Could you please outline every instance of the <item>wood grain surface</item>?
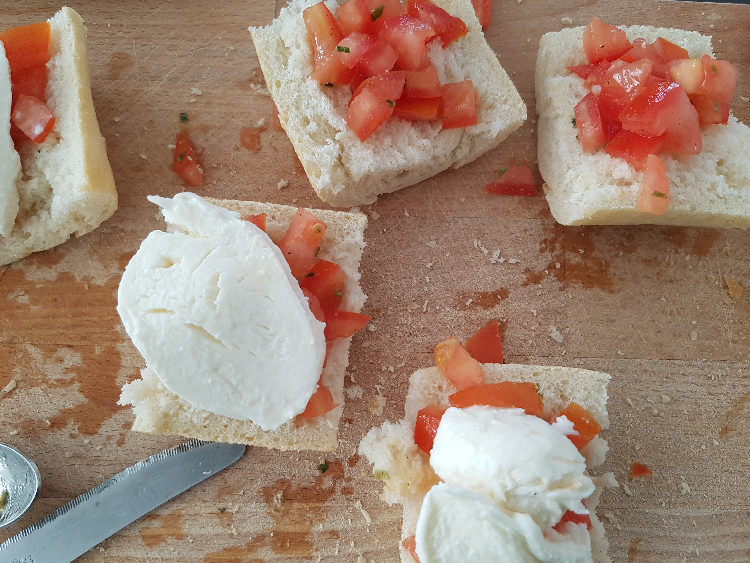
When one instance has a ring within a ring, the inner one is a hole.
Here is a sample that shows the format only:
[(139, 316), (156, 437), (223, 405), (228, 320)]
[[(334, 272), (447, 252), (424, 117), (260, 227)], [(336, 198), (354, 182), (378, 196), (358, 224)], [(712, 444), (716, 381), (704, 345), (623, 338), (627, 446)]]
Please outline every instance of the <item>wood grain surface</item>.
[[(251, 448), (236, 465), (174, 499), (80, 557), (81, 562), (132, 562), (149, 560), (224, 563), (315, 561), (350, 562), (396, 562), (401, 508), (384, 505), (368, 464), (355, 451), (368, 428), (403, 417), (403, 400), (412, 371), (432, 364), (432, 347), (450, 333), (463, 340), (491, 318), (506, 320), (505, 348), (508, 362), (582, 367), (610, 372), (610, 453), (600, 472), (611, 471), (623, 486), (605, 491), (600, 509), (614, 562), (750, 562), (750, 291), (731, 295), (726, 280), (750, 286), (750, 236), (746, 231), (663, 227), (561, 227), (553, 221), (544, 198), (491, 197), (480, 190), (501, 168), (523, 158), (535, 163), (534, 63), (540, 35), (563, 27), (562, 17), (582, 26), (595, 15), (611, 23), (677, 27), (714, 35), (715, 52), (738, 66), (741, 73), (731, 110), (744, 122), (750, 122), (750, 6), (686, 2), (495, 0), (487, 37), (529, 107), (529, 120), (502, 145), (474, 162), (360, 208), (371, 218), (361, 276), (373, 325), (354, 339), (346, 384), (347, 395), (338, 451), (286, 453)], [(164, 228), (147, 194), (171, 196), (185, 189), (170, 167), (180, 112), (188, 112), (190, 135), (203, 151), (207, 184), (194, 191), (207, 196), (326, 208), (314, 194), (286, 136), (272, 127), (271, 106), (247, 27), (268, 24), (282, 5), (263, 0), (155, 1), (73, 2), (87, 24), (93, 95), (119, 192), (120, 210), (95, 232), (0, 269), (0, 387), (14, 379), (19, 386), (0, 400), (0, 439), (28, 454), (40, 468), (43, 483), (40, 498), (20, 524), (0, 531), (0, 542), (137, 461), (183, 440), (131, 433), (132, 413), (116, 404), (122, 384), (136, 378), (143, 363), (124, 332), (114, 306), (121, 271), (149, 231)], [(49, 18), (59, 6), (43, 0), (0, 0), (0, 28)], [(249, 136), (260, 142), (255, 153), (240, 144), (240, 130), (255, 127), (261, 119), (266, 125)], [(655, 472), (650, 480), (629, 481), (632, 462), (644, 463)], [(505, 262), (491, 261), (496, 250)]]

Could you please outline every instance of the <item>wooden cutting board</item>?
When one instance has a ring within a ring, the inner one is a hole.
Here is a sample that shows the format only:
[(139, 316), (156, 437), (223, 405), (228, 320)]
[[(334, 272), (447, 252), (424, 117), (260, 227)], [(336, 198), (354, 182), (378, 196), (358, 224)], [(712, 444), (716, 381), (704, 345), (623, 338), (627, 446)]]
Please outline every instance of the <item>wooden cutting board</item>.
[[(727, 284), (750, 285), (750, 235), (742, 230), (648, 227), (563, 228), (553, 221), (544, 198), (491, 197), (480, 190), (500, 169), (521, 159), (536, 162), (534, 66), (539, 36), (570, 24), (585, 25), (593, 15), (615, 24), (651, 24), (713, 33), (715, 53), (739, 66), (740, 76), (731, 110), (742, 120), (750, 123), (750, 6), (682, 2), (495, 0), (487, 37), (528, 105), (529, 120), (502, 145), (474, 162), (360, 208), (371, 218), (361, 274), (373, 327), (354, 337), (346, 385), (347, 396), (338, 451), (286, 453), (251, 448), (238, 464), (176, 498), (85, 554), (80, 561), (292, 562), (297, 561), (396, 562), (401, 519), (399, 507), (389, 507), (377, 497), (381, 487), (356, 449), (368, 428), (403, 417), (403, 399), (412, 371), (432, 364), (432, 347), (450, 333), (463, 340), (491, 318), (505, 319), (507, 362), (582, 367), (610, 372), (610, 453), (600, 472), (611, 471), (623, 486), (605, 491), (599, 511), (610, 541), (610, 554), (616, 562), (750, 561), (750, 363), (750, 292), (730, 292)], [(27, 453), (40, 467), (43, 483), (40, 498), (21, 523), (0, 532), (0, 542), (128, 466), (183, 439), (131, 433), (132, 413), (116, 404), (122, 384), (136, 378), (143, 362), (124, 332), (114, 306), (122, 269), (149, 231), (164, 228), (147, 194), (170, 196), (185, 189), (169, 167), (181, 112), (188, 112), (190, 135), (204, 152), (207, 184), (196, 192), (211, 197), (256, 200), (311, 207), (325, 207), (314, 194), (285, 134), (271, 128), (271, 106), (247, 27), (269, 24), (281, 5), (263, 1), (159, 2), (78, 2), (73, 6), (86, 19), (94, 101), (119, 191), (120, 210), (95, 232), (0, 269), (0, 387), (15, 379), (17, 388), (0, 400), (0, 439)], [(44, 0), (0, 1), (0, 28), (49, 18), (59, 6)], [(240, 129), (255, 126), (265, 119), (256, 153), (240, 145)], [(649, 481), (629, 481), (632, 462), (645, 463), (655, 473)], [(495, 250), (506, 261), (491, 263)]]

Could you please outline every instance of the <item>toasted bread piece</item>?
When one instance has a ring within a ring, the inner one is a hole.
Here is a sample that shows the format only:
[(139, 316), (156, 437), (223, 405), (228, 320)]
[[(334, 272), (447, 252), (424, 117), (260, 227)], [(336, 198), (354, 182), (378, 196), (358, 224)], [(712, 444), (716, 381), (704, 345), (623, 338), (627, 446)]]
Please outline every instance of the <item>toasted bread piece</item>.
[[(124, 386), (119, 404), (132, 405), (136, 419), (132, 430), (156, 434), (177, 435), (206, 440), (246, 444), (284, 450), (314, 450), (331, 451), (337, 448), (337, 433), (344, 402), (344, 378), (351, 338), (335, 339), (322, 375), (322, 381), (330, 390), (337, 407), (325, 414), (309, 419), (298, 416), (273, 431), (264, 431), (252, 421), (243, 421), (212, 413), (191, 405), (167, 389), (148, 366), (141, 371), (142, 378)], [(344, 310), (359, 312), (367, 298), (359, 286), (359, 264), (365, 245), (363, 235), (368, 220), (364, 214), (318, 210), (310, 210), (328, 226), (320, 248), (319, 258), (337, 263), (348, 276), (341, 307)], [(296, 211), (294, 207), (265, 203), (207, 199), (209, 203), (235, 211), (243, 215), (267, 213), (266, 232), (276, 242), (283, 236)]]
[[(390, 504), (399, 503), (404, 507), (402, 539), (414, 535), (423, 498), (432, 486), (438, 483), (439, 479), (430, 466), (429, 457), (414, 443), (414, 428), (418, 411), (431, 403), (450, 408), (448, 397), (457, 390), (436, 367), (417, 370), (411, 377), (405, 405), (405, 419), (396, 424), (387, 422), (381, 427), (372, 429), (361, 442), (359, 450), (374, 466), (375, 475), (384, 481), (382, 499)], [(484, 364), (485, 381), (489, 383), (505, 381), (529, 381), (537, 384), (545, 406), (544, 418), (552, 419), (573, 400), (590, 412), (604, 430), (610, 425), (605, 405), (608, 397), (606, 389), (610, 376), (604, 373), (574, 368), (501, 364)], [(593, 528), (591, 534), (593, 559), (597, 563), (610, 562), (607, 553), (608, 545), (601, 522), (596, 518), (595, 512), (602, 486), (608, 481), (594, 478), (597, 489), (585, 503), (591, 514)], [(599, 435), (581, 451), (590, 467), (603, 463), (608, 447), (606, 440)], [(401, 560), (405, 563), (414, 563), (409, 552), (400, 545)]]
[[(449, 168), (457, 168), (472, 161), (496, 146), (523, 123), (526, 117), (526, 108), (519, 94), (486, 41), (470, 0), (439, 0), (435, 3), (467, 24), (470, 33), (443, 50), (439, 44), (431, 44), (428, 54), (443, 84), (471, 79), (478, 94), (478, 124), (467, 128), (442, 130), (440, 122), (410, 122), (393, 117), (363, 143), (346, 125), (345, 118), (351, 91), (349, 86), (326, 87), (311, 80), (312, 56), (302, 15), (303, 10), (320, 0), (293, 0), (268, 27), (250, 29), (267, 86), (278, 109), (280, 121), (291, 141), (318, 196), (333, 206), (349, 206), (373, 203), (380, 194), (389, 193), (417, 183)], [(328, 1), (328, 5), (335, 14), (336, 3)]]
[(16, 183), (19, 199), (19, 210), (10, 235), (0, 239), (0, 265), (4, 265), (37, 251), (48, 249), (63, 243), (72, 235), (80, 236), (92, 231), (117, 210), (118, 200), (113, 175), (107, 158), (105, 141), (100, 132), (92, 100), (88, 59), (85, 46), (86, 30), (80, 16), (71, 8), (63, 8), (50, 19), (51, 37), (47, 103), (55, 115), (55, 126), (47, 139), (40, 146), (29, 141), (20, 148), (23, 175)]
[[(541, 39), (536, 68), (536, 97), (539, 116), (538, 131), (538, 156), (540, 172), (545, 182), (545, 194), (555, 220), (566, 225), (605, 224), (659, 224), (689, 226), (732, 227), (750, 227), (750, 166), (746, 160), (750, 150), (750, 129), (730, 114), (728, 125), (710, 125), (702, 127), (703, 150), (699, 155), (685, 157), (659, 156), (665, 163), (670, 184), (670, 204), (663, 215), (650, 214), (635, 209), (644, 173), (636, 170), (623, 159), (611, 157), (602, 150), (584, 153), (576, 136), (577, 128), (571, 125), (574, 107), (588, 92), (581, 78), (565, 68), (586, 63), (582, 42), (583, 26), (545, 34)], [(691, 58), (699, 58), (705, 54), (713, 56), (711, 38), (695, 32), (643, 26), (621, 27), (631, 40), (641, 37), (651, 43), (660, 36), (687, 49)]]

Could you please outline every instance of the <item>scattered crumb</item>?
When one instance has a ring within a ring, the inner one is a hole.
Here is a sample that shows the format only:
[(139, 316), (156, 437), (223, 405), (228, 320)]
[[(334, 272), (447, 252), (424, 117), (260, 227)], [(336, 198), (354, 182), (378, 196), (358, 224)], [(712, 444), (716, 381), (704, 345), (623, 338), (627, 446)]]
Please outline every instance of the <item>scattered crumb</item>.
[(725, 275), (724, 274), (724, 279), (728, 289), (729, 295), (734, 299), (738, 299), (742, 296), (743, 289), (741, 285), (731, 278)]
[(362, 398), (364, 390), (361, 386), (357, 385), (353, 385), (353, 386), (346, 388), (345, 391), (346, 394), (349, 399), (355, 398), (360, 399)]
[(202, 95), (202, 91), (200, 89), (193, 87), (190, 88), (190, 93), (194, 95)]
[(626, 398), (626, 400), (631, 407), (634, 407), (633, 401), (629, 398)]
[(377, 330), (375, 325), (371, 324), (368, 325), (368, 330), (371, 332), (375, 332)]
[(377, 212), (373, 211), (372, 210), (370, 217), (374, 220), (376, 220), (380, 218), (380, 216)]
[(427, 246), (431, 248), (436, 248), (437, 243), (435, 240), (431, 240), (426, 243)]
[(425, 300), (425, 301), (422, 307), (422, 312), (427, 312), (427, 308), (428, 300)]
[(740, 96), (740, 100), (746, 103), (750, 103), (750, 97), (742, 96)]
[(718, 14), (714, 13), (712, 13), (705, 17), (708, 17), (706, 18), (713, 21), (721, 19), (722, 16)]
[(368, 525), (372, 523), (372, 519), (368, 512), (362, 507), (361, 503), (358, 499), (355, 504), (357, 508), (359, 508)]
[(408, 210), (405, 209), (404, 213), (406, 218), (410, 217), (409, 212), (408, 214)]
[(697, 336), (698, 336), (696, 331), (691, 331), (690, 334), (690, 339), (694, 341), (697, 340)]
[(628, 496), (633, 496), (633, 494), (627, 483), (622, 483), (623, 489)]
[(419, 309), (419, 305), (415, 302), (410, 302), (407, 306), (407, 310), (412, 311)]
[(520, 262), (520, 260), (513, 258), (509, 259), (508, 258), (508, 263), (511, 264), (515, 264)]
[(141, 154), (139, 155), (141, 159), (146, 160), (147, 160), (147, 156), (145, 154)]
[(262, 118), (257, 122), (256, 127), (260, 128), (265, 126), (265, 118)]
[(618, 351), (617, 354), (621, 356), (622, 356), (626, 355), (621, 351)]
[(713, 439), (713, 442), (714, 446), (719, 446), (719, 442), (715, 439)]
[(682, 482), (681, 485), (681, 494), (683, 495), (687, 494), (691, 494), (692, 492), (689, 486), (686, 482)]
[(383, 414), (383, 410), (386, 403), (386, 398), (378, 393), (373, 399), (368, 406), (368, 410), (372, 413), (377, 416), (381, 416)]
[(563, 17), (561, 20), (561, 24), (566, 25), (572, 25), (573, 21), (572, 18), (568, 17)]
[(671, 398), (667, 395), (662, 395), (661, 399), (663, 404), (669, 403), (671, 400)]
[(121, 121), (121, 117), (114, 117), (113, 120), (115, 122), (119, 122)]
[(17, 383), (15, 379), (12, 379), (7, 385), (0, 390), (0, 398), (14, 390), (17, 386)]
[(550, 326), (549, 328), (550, 336), (552, 339), (559, 343), (563, 343), (563, 337), (560, 332), (559, 332), (555, 326)]
[(368, 563), (367, 559), (361, 555), (358, 558), (357, 563)]
[(19, 432), (18, 430), (14, 430), (10, 432), (9, 433), (10, 436), (14, 436), (18, 434)]

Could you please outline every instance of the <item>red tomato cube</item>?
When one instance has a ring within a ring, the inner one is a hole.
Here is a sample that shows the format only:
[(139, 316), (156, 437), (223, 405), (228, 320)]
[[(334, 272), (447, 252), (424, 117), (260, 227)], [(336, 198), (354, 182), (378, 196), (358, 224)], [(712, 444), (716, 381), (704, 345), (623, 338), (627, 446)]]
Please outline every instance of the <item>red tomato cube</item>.
[(267, 213), (262, 213), (260, 214), (250, 215), (241, 217), (244, 220), (252, 223), (263, 231), (266, 232), (266, 223)]
[(475, 13), (483, 29), (489, 26), (491, 19), (491, 5), (492, 0), (472, 0), (473, 8), (474, 6)]
[(418, 411), (417, 418), (415, 423), (414, 440), (418, 447), (428, 454), (431, 452), (436, 434), (443, 415), (447, 409), (431, 404)]
[(687, 50), (659, 36), (652, 44), (654, 48), (660, 56), (663, 62), (667, 62), (679, 59), (688, 59), (689, 55)]
[(480, 363), (470, 355), (455, 337), (451, 336), (437, 345), (434, 351), (436, 365), (445, 376), (457, 389), (461, 390), (481, 384), (484, 380), (484, 371)]
[(343, 297), (347, 276), (343, 270), (335, 263), (324, 260), (318, 260), (313, 266), (310, 272), (300, 282), (300, 286), (303, 290), (307, 289), (313, 293), (318, 299), (322, 308), (326, 310), (334, 310), (339, 308)]
[(567, 522), (572, 522), (576, 524), (586, 524), (587, 529), (591, 530), (593, 526), (592, 525), (591, 519), (589, 514), (579, 514), (574, 512), (568, 509), (563, 515), (559, 523), (552, 528), (560, 532), (562, 531), (562, 525)]
[(444, 84), (442, 88), (442, 125), (443, 129), (459, 128), (477, 124), (477, 95), (471, 80), (467, 80), (459, 83)]
[(311, 397), (305, 409), (301, 414), (302, 417), (309, 419), (328, 412), (339, 405), (334, 403), (332, 395), (329, 389), (321, 382), (319, 382), (318, 387)]
[(660, 153), (665, 141), (667, 137), (666, 133), (658, 137), (645, 137), (624, 129), (621, 129), (611, 140), (605, 148), (605, 152), (611, 156), (616, 157), (623, 158), (637, 170), (641, 170), (645, 164), (646, 159), (649, 154), (656, 155)]
[(416, 553), (416, 539), (414, 535), (408, 537), (403, 540), (401, 545), (407, 550), (412, 557), (416, 563), (421, 563)]
[(644, 478), (652, 476), (653, 472), (644, 464), (637, 462), (633, 462), (631, 469), (630, 478), (633, 479)]
[(369, 8), (364, 0), (349, 0), (338, 7), (336, 12), (338, 21), (343, 33), (347, 36), (355, 32), (362, 33), (372, 33), (374, 30)]
[(625, 32), (617, 28), (604, 23), (600, 19), (595, 17), (590, 22), (585, 29), (583, 35), (583, 45), (585, 54), (588, 62), (594, 64), (603, 60), (612, 61), (618, 58), (632, 48), (632, 45), (628, 39)]
[(398, 100), (395, 105), (393, 115), (406, 120), (415, 121), (434, 121), (438, 119), (440, 115), (441, 98), (424, 98), (410, 99), (405, 97)]
[(387, 42), (375, 38), (370, 46), (360, 59), (357, 68), (358, 73), (366, 77), (370, 77), (383, 74), (391, 70), (395, 65), (398, 58), (398, 54)]
[(708, 124), (728, 124), (729, 110), (729, 103), (723, 103), (718, 100), (696, 95), (689, 96), (689, 97), (699, 116), (699, 121), (701, 125)]
[(701, 60), (703, 71), (703, 81), (700, 90), (695, 93), (701, 95), (715, 99), (723, 103), (729, 103), (732, 99), (737, 80), (738, 72), (736, 67), (727, 61), (713, 59), (707, 55), (704, 55)]
[(568, 437), (578, 449), (580, 451), (602, 430), (601, 426), (588, 411), (576, 403), (572, 402), (557, 416), (565, 416), (569, 421), (573, 423), (574, 428), (578, 433), (578, 435), (568, 435)]
[(502, 337), (498, 320), (491, 320), (482, 328), (473, 335), (465, 342), (464, 346), (471, 356), (482, 363), (492, 363), (503, 364)]
[(452, 406), (459, 408), (465, 408), (478, 405), (506, 408), (522, 408), (527, 414), (536, 416), (541, 415), (544, 409), (543, 403), (534, 384), (529, 382), (510, 382), (506, 381), (498, 383), (485, 383), (461, 390), (449, 396), (449, 400)]
[(49, 22), (41, 22), (22, 26), (12, 27), (0, 33), (0, 40), (3, 44), (10, 69), (14, 73), (29, 67), (46, 64), (50, 58), (49, 49), (51, 30)]
[(465, 23), (459, 18), (453, 16), (443, 9), (437, 6), (429, 0), (408, 0), (407, 7), (407, 15), (419, 18), (435, 30), (435, 35), (432, 39), (439, 38), (442, 42), (444, 48), (454, 41), (468, 34), (468, 29)]
[(600, 89), (596, 97), (602, 121), (614, 121), (619, 119), (619, 115), (638, 93), (642, 91), (651, 73), (653, 64), (648, 58), (630, 63), (626, 63), (620, 60), (614, 61), (608, 69), (603, 78), (602, 84), (598, 85)]
[(354, 68), (360, 61), (365, 53), (372, 47), (375, 42), (375, 38), (371, 35), (366, 33), (355, 32), (346, 36), (336, 47), (336, 52), (339, 59), (350, 69)]
[(312, 75), (312, 79), (322, 84), (348, 84), (353, 75), (353, 71), (347, 67), (336, 55), (336, 48), (340, 42), (344, 38), (344, 34), (338, 22), (325, 4), (321, 2), (307, 8), (303, 12), (303, 18), (307, 32), (309, 42), (312, 47), (314, 69)]
[(482, 190), (485, 192), (495, 194), (504, 195), (537, 196), (536, 185), (530, 168), (527, 163), (523, 161), (512, 166), (511, 168), (501, 172), (500, 179), (489, 184)]
[(378, 33), (380, 38), (391, 45), (398, 54), (397, 64), (404, 70), (417, 70), (424, 69), (428, 64), (426, 42), (435, 35), (435, 30), (422, 20), (416, 17), (406, 15), (384, 19), (381, 24)]
[(384, 20), (392, 17), (401, 16), (406, 14), (406, 6), (399, 0), (365, 0), (366, 3), (370, 12), (371, 21), (374, 22), (375, 27), (377, 30)]
[(405, 71), (405, 76), (404, 97), (409, 98), (438, 98), (442, 97), (442, 88), (438, 74), (433, 66), (429, 65), (426, 69), (418, 71)]
[(324, 311), (326, 325), (324, 333), (326, 341), (332, 341), (338, 338), (346, 338), (352, 336), (357, 332), (362, 329), (371, 318), (370, 316), (348, 311)]
[(382, 124), (386, 122), (393, 112), (396, 101), (402, 95), (405, 78), (403, 73), (397, 72), (391, 72), (369, 78), (362, 82), (354, 93), (349, 105), (346, 118), (347, 125), (358, 137), (362, 141), (367, 140)]
[(189, 139), (187, 131), (183, 130), (177, 136), (175, 146), (173, 164), (173, 171), (179, 175), (188, 185), (195, 186), (200, 186), (203, 182), (203, 172), (196, 155), (193, 145)]
[(317, 297), (308, 289), (302, 288), (303, 295), (308, 299), (308, 304), (311, 312), (316, 319), (321, 322), (325, 323), (325, 315), (320, 303)]
[(36, 143), (42, 143), (47, 137), (51, 131), (55, 123), (55, 116), (45, 102), (37, 98), (20, 93), (11, 113), (12, 122), (17, 127), (30, 139)]
[(284, 236), (277, 244), (290, 267), (292, 275), (299, 280), (304, 278), (311, 270), (315, 262), (320, 243), (327, 229), (327, 225), (305, 209), (299, 207)]
[(662, 160), (658, 156), (648, 154), (643, 172), (643, 178), (636, 208), (645, 212), (660, 215), (666, 211), (670, 200), (669, 189), (669, 181), (666, 175), (666, 168)]
[(601, 116), (595, 95), (590, 92), (574, 107), (574, 112), (576, 124), (579, 132), (578, 136), (584, 151), (589, 152), (593, 151), (606, 141), (606, 135), (603, 128)]

